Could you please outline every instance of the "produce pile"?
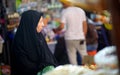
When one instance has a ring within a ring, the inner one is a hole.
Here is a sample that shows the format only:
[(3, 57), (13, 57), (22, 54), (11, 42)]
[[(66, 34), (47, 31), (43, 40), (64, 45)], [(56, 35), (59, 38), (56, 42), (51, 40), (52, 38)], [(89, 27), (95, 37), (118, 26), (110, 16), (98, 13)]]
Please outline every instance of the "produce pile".
[(111, 47), (107, 47), (100, 51), (94, 56), (94, 60), (96, 65), (86, 65), (82, 66), (74, 65), (67, 64), (69, 65), (62, 65), (57, 67), (53, 69), (53, 68), (50, 70), (42, 74), (45, 75), (119, 75), (118, 62), (116, 54), (116, 47), (114, 46), (109, 46)]

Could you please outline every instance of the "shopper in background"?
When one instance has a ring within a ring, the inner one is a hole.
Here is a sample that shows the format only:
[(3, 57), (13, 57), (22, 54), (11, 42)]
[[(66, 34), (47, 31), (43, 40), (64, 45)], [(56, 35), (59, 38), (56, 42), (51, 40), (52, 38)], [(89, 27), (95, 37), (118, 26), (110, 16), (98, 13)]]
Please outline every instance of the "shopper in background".
[(52, 65), (52, 66), (56, 66), (56, 60), (50, 51), (45, 40), (43, 34), (42, 36), (41, 30), (42, 30), (44, 26), (43, 21), (42, 14), (41, 14), (38, 12), (33, 10), (29, 10), (29, 11), (24, 12), (22, 15), (20, 23), (15, 36), (14, 38), (13, 45), (11, 53), (11, 63), (12, 75), (37, 75), (37, 72), (43, 69), (44, 67)]
[(93, 56), (97, 53), (98, 43), (98, 35), (96, 27), (95, 29), (95, 24), (91, 19), (87, 18), (88, 27), (87, 25), (88, 28), (86, 38), (87, 49), (88, 55)]
[(64, 9), (63, 10), (61, 14), (61, 23), (59, 27), (55, 29), (54, 28), (54, 32), (56, 32), (56, 33), (61, 30), (65, 28), (65, 40), (67, 51), (67, 52), (69, 59), (70, 63), (75, 65), (79, 64), (77, 62), (77, 57), (76, 59), (77, 55), (76, 56), (77, 49), (80, 54), (83, 60), (84, 56), (88, 55), (87, 54), (86, 45), (85, 37), (87, 30), (86, 16), (84, 10), (80, 8), (73, 6), (75, 4), (71, 3), (75, 1), (76, 0), (60, 0), (60, 1), (62, 4)]

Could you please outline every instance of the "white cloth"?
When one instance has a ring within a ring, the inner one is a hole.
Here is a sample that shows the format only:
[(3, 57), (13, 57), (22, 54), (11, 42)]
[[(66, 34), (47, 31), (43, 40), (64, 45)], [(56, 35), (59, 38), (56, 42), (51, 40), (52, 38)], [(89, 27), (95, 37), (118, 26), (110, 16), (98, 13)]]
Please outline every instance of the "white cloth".
[(87, 21), (86, 20), (85, 12), (80, 8), (76, 7), (69, 7), (67, 8), (62, 11), (61, 18), (61, 22), (65, 24), (65, 29), (66, 27), (65, 31), (66, 29), (65, 34), (65, 39), (70, 40), (76, 40), (85, 39), (83, 29), (83, 21)]

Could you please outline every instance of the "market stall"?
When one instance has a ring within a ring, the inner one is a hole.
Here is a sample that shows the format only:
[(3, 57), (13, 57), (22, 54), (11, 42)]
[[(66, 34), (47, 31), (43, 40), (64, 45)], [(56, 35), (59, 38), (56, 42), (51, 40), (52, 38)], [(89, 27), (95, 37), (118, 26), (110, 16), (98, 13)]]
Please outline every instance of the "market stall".
[[(115, 62), (107, 64), (100, 61), (99, 62), (95, 60), (96, 64), (86, 64), (81, 66), (69, 65), (63, 65), (59, 66), (48, 72), (42, 75), (76, 75), (94, 75), (92, 74), (99, 75), (119, 75), (118, 73), (118, 69), (119, 69), (117, 65), (118, 65), (117, 59), (115, 57)], [(54, 54), (55, 50), (55, 47), (58, 43), (57, 39), (63, 36), (59, 35), (57, 35), (52, 33), (48, 33), (53, 30), (51, 29), (54, 28), (58, 26), (59, 24), (58, 18), (59, 20), (60, 16), (59, 13), (60, 15), (61, 7), (62, 7), (60, 3), (57, 1), (55, 2), (54, 0), (49, 3), (48, 1), (42, 3), (46, 3), (45, 5), (41, 5), (41, 9), (37, 11), (41, 11), (45, 14), (44, 18), (46, 18), (50, 17), (51, 19), (47, 27), (45, 28), (47, 29), (45, 33), (45, 37), (49, 47), (52, 53)], [(103, 26), (104, 23), (104, 27), (108, 29), (107, 30), (111, 31), (112, 29), (112, 24), (111, 24), (109, 19), (111, 16), (104, 14), (103, 16), (103, 10), (104, 10), (108, 9), (107, 4), (105, 0), (87, 0), (85, 1), (81, 1), (84, 3), (77, 2), (79, 3), (75, 3), (76, 6), (83, 8), (83, 9), (94, 13), (95, 10), (95, 14), (97, 16), (93, 18), (93, 16), (91, 17), (92, 21), (93, 19), (97, 22), (101, 21)], [(28, 5), (33, 6), (30, 8), (31, 7), (26, 8), (17, 6), (18, 10), (19, 11), (11, 14), (8, 14), (9, 24), (7, 25), (8, 31), (10, 31), (17, 28), (19, 22), (20, 16), (20, 14), (24, 11), (31, 9), (32, 9), (36, 10), (37, 8), (36, 3), (38, 2), (32, 2)], [(108, 39), (107, 38), (104, 30), (101, 30), (102, 25), (97, 25), (96, 28), (100, 33), (100, 37), (102, 34), (102, 38), (106, 41), (103, 41), (105, 45), (104, 47), (109, 45), (110, 44)], [(96, 59), (101, 59), (100, 56)], [(114, 56), (111, 52), (110, 55)], [(114, 24), (115, 23), (116, 21), (114, 20)], [(119, 42), (116, 44), (119, 45)], [(118, 27), (116, 26), (115, 26), (116, 28)], [(115, 39), (118, 40), (118, 39), (119, 38)], [(98, 64), (100, 63), (101, 65)], [(110, 48), (109, 50), (111, 50)], [(65, 60), (67, 60), (66, 58)], [(110, 60), (109, 62), (111, 62)], [(63, 62), (62, 64), (64, 64)], [(118, 20), (117, 21), (118, 23)], [(106, 39), (108, 40), (105, 40)], [(108, 56), (109, 58), (109, 55)], [(104, 64), (101, 64), (102, 63)], [(104, 67), (105, 66), (107, 67)]]
[[(81, 66), (66, 64), (68, 65), (61, 65), (55, 68), (51, 66), (50, 68), (50, 66), (46, 67), (36, 75), (42, 75), (40, 74), (45, 75), (119, 75), (118, 61), (116, 53), (116, 47), (114, 46), (109, 46), (111, 47), (107, 47), (103, 49), (95, 55), (94, 60), (92, 60), (96, 63), (94, 64), (89, 64), (81, 65)], [(109, 59), (106, 59), (107, 58)], [(100, 59), (102, 60), (99, 60)]]

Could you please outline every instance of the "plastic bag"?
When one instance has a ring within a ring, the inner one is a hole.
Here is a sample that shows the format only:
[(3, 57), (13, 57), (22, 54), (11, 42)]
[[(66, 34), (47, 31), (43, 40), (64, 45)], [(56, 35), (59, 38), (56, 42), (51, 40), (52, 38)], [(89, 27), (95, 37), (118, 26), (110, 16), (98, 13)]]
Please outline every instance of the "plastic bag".
[(54, 66), (48, 66), (46, 67), (41, 71), (36, 74), (38, 75), (43, 75), (45, 73), (54, 69)]

